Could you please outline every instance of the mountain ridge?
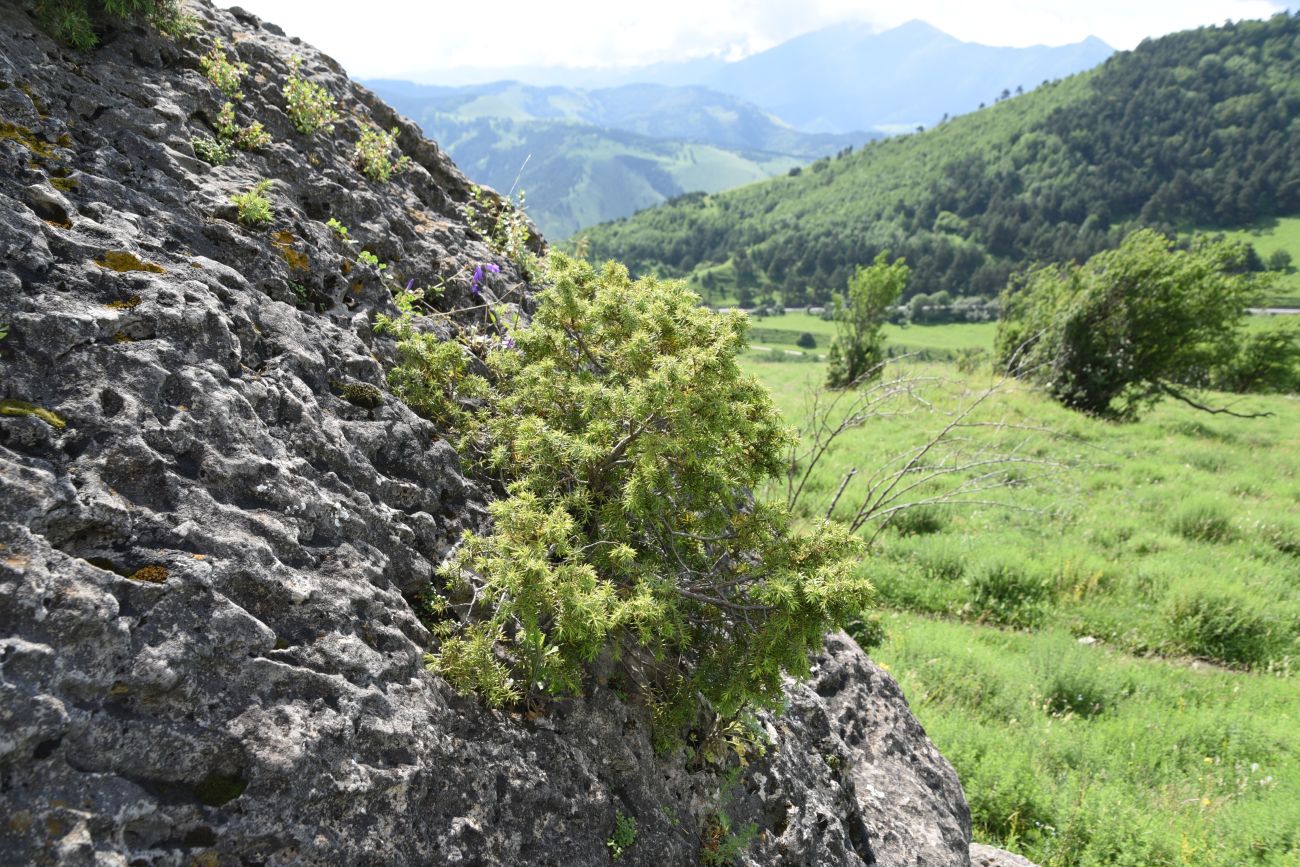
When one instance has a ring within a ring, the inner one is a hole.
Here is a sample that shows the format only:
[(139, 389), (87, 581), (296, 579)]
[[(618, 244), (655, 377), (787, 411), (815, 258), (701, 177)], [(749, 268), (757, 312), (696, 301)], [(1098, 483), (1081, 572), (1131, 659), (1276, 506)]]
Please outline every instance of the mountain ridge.
[(876, 142), (843, 159), (813, 166), (811, 171), (661, 208), (586, 231), (593, 256), (621, 258), (633, 267), (737, 287), (788, 292), (796, 307), (808, 291), (819, 295), (844, 286), (854, 266), (867, 264), (881, 249), (906, 256), (913, 268), (911, 293), (997, 294), (1018, 262), (1084, 260), (1139, 224), (1175, 231), (1179, 226), (1240, 226), (1262, 217), (1300, 212), (1300, 17), (1281, 13), (1273, 18), (1186, 31), (1143, 42), (1135, 51), (1118, 53), (1097, 68), (915, 134)]
[(800, 133), (751, 104), (707, 88), (631, 85), (595, 90), (530, 86), (515, 82), (496, 82), (460, 88), (443, 88), (400, 81), (377, 80), (366, 83), (440, 142), (477, 182), (504, 191), (527, 191), (530, 215), (546, 235), (563, 239), (584, 226), (627, 215), (688, 192), (714, 192), (766, 178), (876, 137), (866, 133), (840, 135)]
[[(507, 67), (473, 70), (444, 70), (414, 76), (421, 81), (437, 80), (449, 86), (464, 86), (498, 80), (520, 80), (538, 86), (562, 86), (587, 89), (642, 83), (676, 86), (701, 85), (746, 99), (803, 131), (845, 133), (856, 129), (877, 130), (933, 124), (943, 116), (974, 110), (980, 102), (992, 102), (1003, 89), (1029, 88), (1089, 68), (1114, 52), (1112, 48), (1094, 35), (1062, 46), (1002, 47), (962, 41), (917, 18), (896, 27), (879, 32), (864, 22), (844, 22), (804, 33), (765, 50), (734, 61), (713, 57), (624, 68), (569, 69), (549, 67)], [(898, 64), (908, 46), (926, 51), (932, 65), (949, 76), (933, 83), (924, 68), (909, 67), (907, 76), (900, 75)], [(848, 52), (862, 56), (857, 64), (842, 62), (828, 74), (816, 79), (803, 74), (805, 69), (827, 69), (832, 59), (844, 57)], [(888, 80), (901, 95), (896, 101), (861, 88), (879, 80)], [(818, 94), (816, 113), (802, 111), (797, 95)], [(826, 114), (828, 108), (837, 104), (848, 106), (847, 112)], [(868, 106), (867, 110), (851, 108), (856, 101)], [(772, 91), (788, 95), (771, 99)]]

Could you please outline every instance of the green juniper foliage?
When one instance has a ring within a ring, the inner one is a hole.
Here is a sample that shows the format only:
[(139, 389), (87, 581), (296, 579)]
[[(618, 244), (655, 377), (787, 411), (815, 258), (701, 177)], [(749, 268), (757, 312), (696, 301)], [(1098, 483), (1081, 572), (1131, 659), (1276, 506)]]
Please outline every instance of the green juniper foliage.
[(311, 135), (318, 131), (332, 133), (336, 122), (342, 118), (335, 106), (335, 101), (324, 86), (305, 80), (301, 74), (301, 59), (295, 55), (290, 59), (290, 74), (283, 88), (289, 115), (297, 130), (304, 135)]
[(95, 47), (99, 41), (98, 31), (109, 23), (147, 23), (170, 35), (179, 37), (187, 35), (195, 29), (195, 19), (183, 12), (179, 0), (32, 0), (31, 4), (42, 24), (60, 40), (77, 49), (87, 51)]
[(871, 594), (869, 582), (854, 569), (861, 546), (836, 524), (796, 529), (784, 508), (752, 500), (750, 489), (781, 470), (789, 436), (764, 389), (736, 366), (747, 331), (745, 316), (710, 314), (681, 284), (632, 279), (612, 262), (601, 270), (554, 253), (533, 323), (485, 358), (492, 381), (473, 375), (459, 346), (416, 332), (409, 318), (378, 323), (399, 336), (400, 363), (389, 376), (394, 392), (420, 413), (462, 430), (462, 446), (505, 485), (508, 495), (490, 506), (494, 530), (488, 535), (467, 534), (454, 560), (442, 571), (447, 584), (437, 603), (441, 644), (428, 664), (457, 687), (499, 705), (538, 694), (580, 691), (584, 664), (605, 651), (639, 660), (630, 674), (669, 728), (693, 715), (700, 694), (725, 719), (750, 704), (772, 707), (780, 702), (782, 673), (806, 673), (808, 655), (826, 632), (861, 610)]

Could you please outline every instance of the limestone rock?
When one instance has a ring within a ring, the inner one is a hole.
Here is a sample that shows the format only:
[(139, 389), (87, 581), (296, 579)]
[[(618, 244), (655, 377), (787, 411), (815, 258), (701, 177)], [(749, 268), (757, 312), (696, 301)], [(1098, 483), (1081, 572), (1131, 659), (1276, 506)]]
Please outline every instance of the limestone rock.
[[(389, 265), (388, 279), (443, 286), (446, 306), (463, 306), (476, 263), (498, 263), (487, 297), (529, 308), (523, 276), (464, 222), (470, 182), (414, 126), (347, 79), (335, 62), (241, 10), (220, 11), (205, 2), (189, 4), (203, 26), (199, 37), (178, 43), (136, 27), (116, 31), (88, 56), (62, 49), (38, 31), (20, 4), (0, 4), (0, 273), (0, 511), (0, 863), (91, 865), (584, 865), (608, 863), (616, 817), (633, 816), (638, 834), (620, 864), (696, 864), (717, 812), (756, 832), (740, 859), (750, 865), (967, 865), (969, 828), (961, 786), (909, 713), (898, 687), (844, 636), (832, 636), (810, 682), (788, 687), (789, 712), (762, 719), (773, 744), (736, 774), (651, 749), (647, 713), (602, 685), (533, 719), (491, 711), (453, 693), (421, 664), (433, 641), (416, 615), (420, 592), (466, 528), (482, 528), (489, 492), (463, 476), (455, 450), (387, 391), (383, 373), (394, 345), (373, 332), (374, 314), (395, 312), (381, 275), (352, 261), (365, 248)], [(274, 143), (219, 167), (196, 158), (191, 139), (207, 135), (224, 99), (198, 70), (217, 36), (251, 68), (239, 117), (264, 123)], [(333, 135), (299, 136), (288, 120), (280, 90), (295, 54), (308, 75), (334, 93), (346, 118)], [(386, 185), (368, 181), (352, 166), (351, 148), (365, 125), (396, 126), (412, 167)], [(229, 197), (269, 178), (275, 221), (262, 231), (235, 223)], [(324, 225), (332, 217), (350, 228), (351, 247)]]
[(1033, 863), (1021, 856), (987, 845), (972, 842), (970, 849), (972, 867), (1037, 867)]

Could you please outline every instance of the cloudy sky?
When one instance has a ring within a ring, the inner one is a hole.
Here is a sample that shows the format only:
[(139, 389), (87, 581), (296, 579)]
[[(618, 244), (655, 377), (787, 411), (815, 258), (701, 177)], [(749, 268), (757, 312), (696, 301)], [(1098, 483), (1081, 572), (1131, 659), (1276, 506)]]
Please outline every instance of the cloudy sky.
[(1287, 3), (1264, 0), (1000, 0), (911, 0), (907, 3), (863, 0), (659, 0), (652, 2), (620, 2), (616, 0), (489, 0), (419, 3), (406, 0), (241, 0), (237, 4), (305, 39), (341, 62), (354, 77), (410, 77), (439, 69), (523, 66), (625, 66), (719, 54), (735, 58), (768, 48), (798, 34), (843, 21), (866, 21), (883, 30), (917, 17), (961, 39), (995, 45), (1066, 44), (1095, 34), (1116, 48), (1131, 48), (1144, 38), (1228, 19), (1261, 18), (1286, 8)]

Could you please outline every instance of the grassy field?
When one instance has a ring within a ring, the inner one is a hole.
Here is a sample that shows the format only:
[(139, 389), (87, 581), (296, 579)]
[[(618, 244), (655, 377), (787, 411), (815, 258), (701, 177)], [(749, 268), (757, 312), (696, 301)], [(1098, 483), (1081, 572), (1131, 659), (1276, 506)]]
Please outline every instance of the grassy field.
[[(1101, 864), (1300, 864), (1300, 692), (1293, 671), (1300, 659), (1300, 401), (1282, 397), (1240, 398), (1236, 408), (1272, 411), (1270, 418), (1247, 420), (1207, 415), (1180, 405), (1162, 405), (1138, 424), (1112, 425), (1070, 413), (1012, 382), (987, 399), (971, 420), (1021, 426), (963, 428), (964, 449), (1014, 452), (1032, 462), (1013, 466), (1012, 487), (979, 496), (985, 504), (908, 511), (877, 537), (868, 561), (890, 638), (875, 654), (900, 676), (921, 720), (961, 773), (973, 809), (978, 837), (1022, 852), (1047, 867)], [(950, 364), (920, 363), (914, 373), (928, 380), (906, 414), (877, 419), (845, 436), (810, 479), (802, 504), (807, 515), (822, 514), (850, 467), (865, 472), (918, 445), (989, 384), (989, 374), (961, 374)], [(755, 352), (748, 362), (794, 425), (808, 420), (807, 398), (824, 378), (824, 365)], [(992, 326), (929, 326), (891, 332), (914, 346), (952, 351), (989, 345)], [(768, 328), (825, 335), (831, 323), (788, 315), (755, 322), (758, 337)], [(847, 517), (865, 489), (850, 483), (835, 513)], [(925, 465), (942, 468), (944, 457), (936, 451)]]
[[(963, 349), (992, 349), (996, 323), (970, 323), (972, 324), (885, 326), (885, 333), (891, 349), (901, 352), (924, 352), (929, 360), (943, 360), (953, 357)], [(817, 343), (810, 354), (825, 355), (834, 334), (834, 322), (801, 312), (753, 319), (750, 337), (752, 345), (795, 350), (800, 334), (811, 333)]]
[(1300, 217), (1272, 218), (1247, 229), (1225, 233), (1227, 237), (1250, 242), (1265, 262), (1276, 250), (1285, 250), (1292, 255), (1293, 265), (1284, 273), (1279, 274), (1276, 293), (1269, 301), (1269, 305), (1281, 307), (1300, 307)]

